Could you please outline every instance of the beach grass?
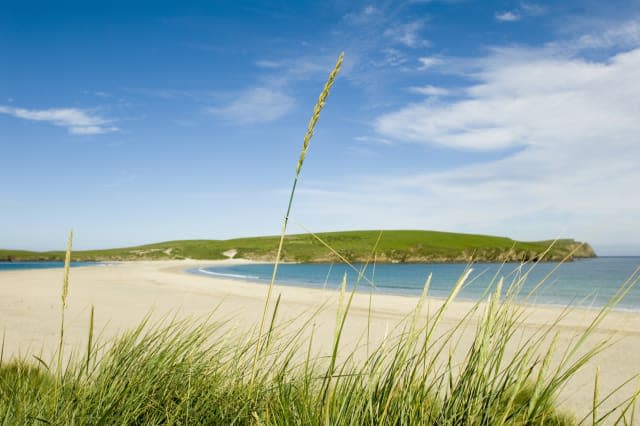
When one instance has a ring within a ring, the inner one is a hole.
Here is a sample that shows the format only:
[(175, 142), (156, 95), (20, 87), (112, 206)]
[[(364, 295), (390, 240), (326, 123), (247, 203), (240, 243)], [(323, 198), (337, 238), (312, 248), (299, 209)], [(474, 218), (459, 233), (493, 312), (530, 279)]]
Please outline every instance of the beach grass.
[[(272, 303), (273, 283), (269, 287), (262, 320), (253, 330), (236, 330), (213, 313), (205, 320), (171, 318), (152, 324), (148, 318), (136, 327), (112, 341), (102, 342), (94, 337), (93, 312), (91, 308), (86, 349), (81, 352), (64, 353), (64, 315), (69, 287), (68, 275), (72, 241), (69, 237), (62, 293), (59, 351), (51, 362), (40, 357), (4, 359), (0, 350), (0, 425), (72, 424), (77, 425), (154, 425), (159, 424), (282, 425), (571, 425), (583, 422), (633, 424), (638, 391), (622, 399), (615, 407), (599, 410), (610, 395), (600, 395), (596, 374), (592, 409), (578, 418), (557, 409), (558, 392), (593, 358), (613, 343), (607, 338), (588, 344), (604, 318), (637, 282), (637, 277), (627, 281), (579, 335), (565, 346), (558, 345), (556, 327), (567, 312), (532, 333), (523, 334), (519, 326), (527, 312), (515, 301), (527, 277), (526, 271), (506, 282), (496, 276), (481, 300), (471, 306), (465, 316), (453, 325), (442, 321), (471, 274), (469, 267), (453, 286), (449, 296), (431, 311), (428, 281), (413, 310), (378, 342), (369, 341), (369, 331), (356, 343), (343, 341), (356, 289), (349, 293), (344, 281), (335, 306), (325, 306), (291, 320), (278, 320), (279, 294)], [(329, 343), (316, 340), (316, 320), (321, 309), (335, 309), (334, 331)], [(339, 254), (331, 235), (315, 234), (307, 237), (319, 246)], [(368, 247), (368, 261), (373, 248), (386, 249), (377, 232), (377, 242)], [(283, 227), (283, 237), (295, 187), (295, 180)], [(461, 345), (463, 333), (472, 333), (468, 346)], [(305, 158), (310, 138), (305, 138), (301, 160)], [(303, 161), (295, 168), (298, 177)]]

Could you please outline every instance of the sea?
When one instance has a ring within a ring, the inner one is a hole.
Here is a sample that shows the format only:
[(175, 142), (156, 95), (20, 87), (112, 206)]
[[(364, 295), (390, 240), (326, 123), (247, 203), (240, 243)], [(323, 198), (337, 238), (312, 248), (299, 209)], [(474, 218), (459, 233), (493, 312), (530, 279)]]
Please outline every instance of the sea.
[[(518, 293), (519, 302), (559, 306), (569, 305), (590, 308), (600, 308), (606, 305), (609, 301), (624, 284), (639, 279), (640, 257), (598, 257), (562, 263), (517, 264), (479, 263), (470, 265), (461, 263), (433, 264), (382, 264), (372, 265), (354, 264), (355, 269), (343, 264), (279, 264), (276, 282), (281, 285), (318, 288), (338, 289), (345, 275), (348, 289), (355, 287), (357, 291), (409, 296), (418, 296), (422, 293), (427, 277), (432, 276), (428, 295), (444, 299), (468, 266), (473, 270), (458, 298), (466, 300), (477, 300), (485, 296), (496, 284), (499, 278), (504, 278), (503, 292), (516, 283), (521, 287)], [(245, 264), (202, 268), (189, 271), (197, 274), (245, 280), (266, 284), (270, 282), (274, 264)], [(631, 288), (614, 309), (640, 312), (640, 283)]]
[[(26, 262), (17, 261), (13, 262), (0, 262), (0, 271), (33, 269), (64, 268), (64, 262), (56, 261), (40, 261)], [(89, 266), (98, 264), (98, 262), (71, 262), (70, 267)]]

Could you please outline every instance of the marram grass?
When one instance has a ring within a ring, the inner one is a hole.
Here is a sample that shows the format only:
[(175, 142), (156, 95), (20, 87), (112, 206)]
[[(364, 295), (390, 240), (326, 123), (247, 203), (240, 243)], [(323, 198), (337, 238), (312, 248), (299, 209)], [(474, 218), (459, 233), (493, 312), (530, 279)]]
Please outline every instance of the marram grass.
[[(262, 341), (265, 324), (270, 305), (271, 299), (279, 264), (281, 260), (283, 246), (298, 179), (309, 148), (311, 139), (316, 125), (331, 89), (343, 63), (344, 54), (341, 53), (322, 90), (314, 107), (312, 115), (308, 125), (307, 131), (303, 139), (303, 146), (296, 167), (295, 174), (286, 211), (283, 221), (271, 280), (268, 287), (266, 299), (258, 334), (258, 342)], [(254, 368), (252, 369), (251, 382), (255, 379), (257, 360), (262, 346), (258, 345), (254, 359)], [(274, 308), (273, 317), (277, 315), (277, 303)]]
[[(69, 275), (71, 258), (73, 235), (72, 229), (69, 233), (67, 247), (64, 264), (64, 269), (61, 299), (61, 312), (60, 331), (57, 366), (57, 371), (61, 373), (62, 369), (63, 350), (64, 340), (65, 311), (67, 307), (67, 303), (69, 283)], [(59, 376), (59, 381), (61, 381), (63, 377)]]
[[(600, 395), (596, 374), (592, 409), (577, 419), (558, 411), (556, 401), (560, 391), (586, 363), (612, 343), (607, 339), (590, 346), (586, 343), (608, 313), (638, 281), (640, 274), (631, 277), (579, 337), (560, 350), (555, 330), (565, 311), (549, 326), (523, 337), (519, 324), (526, 312), (514, 301), (528, 273), (512, 277), (510, 284), (496, 276), (484, 299), (475, 303), (458, 323), (444, 326), (443, 318), (472, 273), (469, 268), (455, 284), (448, 298), (432, 313), (428, 299), (430, 278), (413, 311), (379, 342), (370, 342), (371, 304), (364, 345), (347, 347), (342, 337), (349, 318), (354, 292), (347, 293), (344, 280), (340, 290), (332, 341), (324, 351), (317, 351), (314, 339), (318, 311), (290, 323), (276, 320), (281, 297), (276, 298), (269, 326), (265, 327), (273, 285), (269, 289), (262, 320), (251, 334), (234, 332), (212, 312), (211, 320), (171, 320), (150, 325), (148, 320), (111, 342), (98, 343), (93, 335), (93, 311), (91, 307), (86, 354), (76, 354), (64, 366), (61, 360), (64, 337), (64, 314), (69, 290), (68, 267), (72, 250), (70, 235), (62, 290), (60, 347), (55, 365), (29, 359), (4, 360), (0, 349), (0, 425), (72, 424), (77, 425), (446, 425), (569, 425), (585, 423), (633, 424), (640, 389), (606, 412), (600, 408), (610, 395)], [(282, 245), (295, 187), (319, 115), (342, 61), (341, 56), (315, 107), (303, 145), (280, 241)], [(461, 346), (461, 333), (472, 332), (469, 346)], [(462, 360), (454, 360), (454, 354), (463, 354)], [(502, 297), (502, 286), (509, 287)]]

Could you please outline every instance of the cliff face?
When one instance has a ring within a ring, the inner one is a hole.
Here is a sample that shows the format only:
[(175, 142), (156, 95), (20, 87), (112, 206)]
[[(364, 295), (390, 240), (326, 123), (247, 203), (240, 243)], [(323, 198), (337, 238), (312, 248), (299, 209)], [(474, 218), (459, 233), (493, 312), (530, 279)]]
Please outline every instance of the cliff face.
[(575, 250), (573, 254), (573, 258), (592, 258), (597, 256), (594, 250), (589, 244), (585, 243), (574, 242), (568, 246), (572, 249), (570, 250)]
[[(596, 253), (589, 244), (571, 240), (559, 240), (554, 245), (550, 242), (545, 245), (541, 245), (539, 249), (525, 249), (514, 247), (508, 249), (490, 248), (484, 248), (453, 250), (446, 254), (438, 253), (430, 253), (426, 250), (414, 247), (403, 250), (389, 250), (376, 253), (376, 262), (381, 263), (438, 263), (501, 262), (571, 261), (575, 259), (596, 257)], [(351, 262), (371, 262), (370, 253), (364, 255), (348, 250), (338, 250), (339, 256), (333, 253), (304, 259), (296, 257), (294, 253), (285, 253), (284, 260), (288, 261), (312, 263), (322, 263), (339, 262), (341, 257)], [(270, 260), (269, 256), (261, 256), (258, 260)]]

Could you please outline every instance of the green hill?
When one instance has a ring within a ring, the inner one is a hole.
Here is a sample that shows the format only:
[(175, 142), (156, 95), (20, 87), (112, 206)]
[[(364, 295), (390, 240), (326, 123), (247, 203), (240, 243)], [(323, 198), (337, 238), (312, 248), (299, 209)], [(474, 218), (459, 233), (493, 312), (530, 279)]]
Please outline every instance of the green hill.
[[(551, 245), (552, 241), (522, 242), (503, 237), (430, 231), (388, 230), (383, 232), (376, 250), (376, 261), (386, 263), (419, 262), (466, 262), (472, 259), (479, 261), (517, 261), (538, 259)], [(73, 259), (92, 261), (178, 259), (184, 258), (214, 260), (227, 258), (232, 254), (237, 258), (268, 261), (274, 260), (279, 236), (268, 236), (225, 240), (194, 240), (172, 241), (133, 247), (102, 250), (74, 251)], [(380, 231), (349, 231), (316, 234), (343, 257), (353, 262), (370, 260)], [(333, 262), (339, 258), (310, 234), (287, 235), (282, 260), (296, 262)], [(557, 241), (543, 260), (560, 260), (564, 258), (594, 257), (595, 253), (589, 245), (568, 239)], [(63, 260), (63, 251), (39, 252), (0, 250), (0, 261), (41, 260)]]

